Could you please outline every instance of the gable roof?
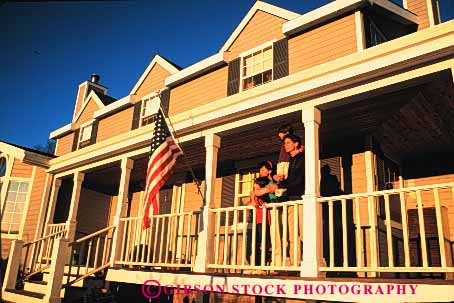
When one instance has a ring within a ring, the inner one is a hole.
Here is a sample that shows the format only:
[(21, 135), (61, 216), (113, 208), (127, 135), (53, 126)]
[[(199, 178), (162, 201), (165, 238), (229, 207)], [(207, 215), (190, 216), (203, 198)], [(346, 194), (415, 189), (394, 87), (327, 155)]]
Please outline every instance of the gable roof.
[(84, 100), (83, 104), (79, 111), (75, 116), (73, 120), (73, 122), (76, 122), (79, 118), (91, 99), (93, 99), (96, 104), (97, 104), (99, 108), (103, 108), (105, 106), (98, 95), (94, 90), (91, 90), (90, 92)]
[(300, 16), (300, 14), (287, 10), (265, 2), (261, 1), (256, 1), (255, 3), (248, 12), (230, 36), (222, 47), (219, 52), (223, 52), (227, 51), (250, 21), (258, 10), (262, 11), (270, 14), (287, 20), (291, 20)]
[(156, 63), (157, 64), (158, 64), (172, 74), (173, 74), (181, 70), (181, 67), (166, 59), (158, 54), (156, 54), (151, 61), (131, 91), (130, 94), (135, 94), (138, 89), (140, 86), (144, 81)]

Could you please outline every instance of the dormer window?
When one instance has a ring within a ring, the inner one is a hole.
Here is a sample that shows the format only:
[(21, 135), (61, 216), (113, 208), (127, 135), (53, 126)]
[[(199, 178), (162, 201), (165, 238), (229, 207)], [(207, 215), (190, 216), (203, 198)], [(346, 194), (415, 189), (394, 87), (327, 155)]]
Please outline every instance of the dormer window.
[(80, 129), (79, 138), (79, 148), (81, 148), (90, 144), (91, 142), (92, 130), (93, 126), (93, 122), (92, 121), (82, 125)]
[(155, 120), (155, 114), (157, 114), (159, 110), (160, 103), (160, 99), (158, 94), (155, 94), (143, 100), (142, 104), (141, 115), (141, 125), (143, 126), (154, 122)]
[(380, 29), (371, 19), (372, 18), (366, 18), (365, 22), (366, 28), (365, 27), (366, 35), (366, 41), (367, 47), (372, 47), (388, 41), (388, 40), (384, 34)]
[(258, 49), (255, 49), (241, 56), (241, 87), (243, 91), (257, 86), (268, 82), (272, 81), (273, 77), (273, 43), (267, 43), (267, 45), (263, 46)]

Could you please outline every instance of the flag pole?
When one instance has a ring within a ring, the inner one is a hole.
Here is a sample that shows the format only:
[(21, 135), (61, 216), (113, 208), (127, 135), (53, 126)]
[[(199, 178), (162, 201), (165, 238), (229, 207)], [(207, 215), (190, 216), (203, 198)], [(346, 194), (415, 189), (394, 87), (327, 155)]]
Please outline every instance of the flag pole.
[(186, 158), (186, 156), (176, 135), (176, 132), (171, 121), (170, 117), (166, 117), (165, 113), (162, 107), (161, 98), (161, 94), (163, 90), (159, 90), (157, 93), (159, 97), (159, 107), (162, 114), (165, 120), (168, 121), (169, 126), (169, 132), (177, 146), (183, 154), (181, 155), (183, 159), (184, 165), (189, 171), (190, 172), (193, 179), (196, 184), (198, 192), (202, 199), (203, 203), (204, 206), (206, 203), (205, 197), (200, 187), (201, 182), (200, 181), (196, 176), (191, 166), (187, 163)]

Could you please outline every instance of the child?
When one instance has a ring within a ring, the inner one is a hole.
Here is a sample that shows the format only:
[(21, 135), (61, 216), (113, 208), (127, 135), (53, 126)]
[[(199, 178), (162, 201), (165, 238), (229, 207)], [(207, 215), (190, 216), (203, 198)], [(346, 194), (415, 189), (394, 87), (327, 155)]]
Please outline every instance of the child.
[[(270, 246), (271, 242), (270, 237), (270, 214), (268, 210), (265, 210), (266, 218), (264, 223), (263, 210), (267, 203), (274, 202), (276, 198), (269, 185), (274, 183), (271, 176), (272, 170), (272, 165), (271, 161), (268, 161), (260, 163), (259, 173), (259, 177), (254, 180), (254, 189), (251, 193), (249, 205), (255, 206), (256, 210), (256, 221), (255, 262), (255, 266), (261, 265), (262, 229), (262, 224), (266, 224), (265, 231), (265, 264), (270, 261)], [(252, 264), (252, 230), (248, 230), (247, 239), (248, 239), (247, 243), (246, 254), (249, 259), (249, 263)], [(261, 271), (254, 271), (255, 274), (261, 273)]]

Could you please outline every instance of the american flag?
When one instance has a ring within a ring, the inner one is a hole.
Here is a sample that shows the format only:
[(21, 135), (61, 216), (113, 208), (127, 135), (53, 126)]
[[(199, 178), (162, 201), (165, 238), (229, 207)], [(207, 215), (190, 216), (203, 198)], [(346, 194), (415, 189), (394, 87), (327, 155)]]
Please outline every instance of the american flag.
[(182, 155), (182, 151), (175, 142), (168, 129), (163, 113), (159, 110), (156, 117), (155, 126), (151, 143), (150, 157), (148, 163), (145, 190), (145, 200), (144, 198), (145, 207), (143, 219), (143, 227), (147, 229), (150, 225), (149, 211), (152, 204), (153, 207), (153, 215), (159, 214), (159, 193), (160, 189), (166, 182), (171, 174), (176, 161), (179, 156)]

